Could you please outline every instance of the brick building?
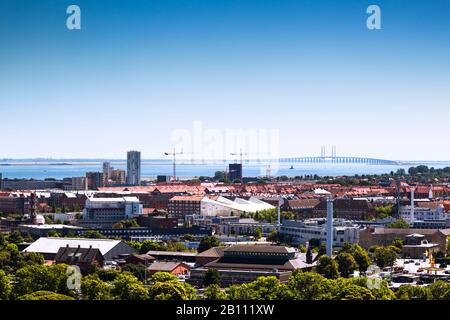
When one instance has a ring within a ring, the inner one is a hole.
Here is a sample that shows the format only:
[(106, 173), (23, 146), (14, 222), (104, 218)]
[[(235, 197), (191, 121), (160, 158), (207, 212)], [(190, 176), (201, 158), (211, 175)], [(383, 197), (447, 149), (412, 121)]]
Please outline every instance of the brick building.
[(62, 263), (70, 265), (75, 265), (79, 267), (82, 274), (88, 274), (94, 272), (97, 267), (103, 267), (104, 263), (104, 258), (99, 249), (90, 247), (88, 248), (83, 248), (80, 246), (74, 247), (70, 247), (69, 245), (60, 248), (56, 254), (55, 259), (55, 263)]
[(205, 196), (173, 196), (169, 201), (168, 206), (168, 210), (169, 214), (179, 217), (184, 217), (187, 215), (200, 215), (201, 211), (201, 201)]
[(151, 275), (157, 272), (166, 272), (176, 276), (185, 275), (189, 273), (190, 267), (190, 266), (185, 263), (181, 262), (171, 261), (155, 261), (148, 267), (148, 271), (150, 275)]
[(27, 199), (24, 197), (1, 196), (0, 196), (0, 212), (10, 214), (25, 214), (29, 212), (29, 205)]
[[(333, 209), (334, 207), (334, 218), (341, 218), (349, 220), (369, 220), (375, 217), (375, 211), (371, 203), (364, 199), (338, 198), (334, 200)], [(326, 217), (327, 207), (326, 201), (322, 201), (314, 207), (312, 211), (312, 217), (319, 218)]]
[(320, 199), (298, 199), (296, 200), (288, 200), (282, 205), (281, 210), (284, 211), (290, 211), (296, 213), (299, 219), (312, 217), (313, 213), (313, 209), (320, 203)]
[(446, 252), (447, 242), (450, 235), (450, 229), (408, 229), (386, 228), (366, 228), (359, 233), (359, 243), (363, 248), (368, 249), (373, 245), (386, 246), (391, 245), (394, 240), (397, 239), (406, 240), (408, 235), (415, 234), (420, 234), (424, 236), (424, 239), (431, 243), (435, 243), (439, 245), (439, 250), (442, 252)]

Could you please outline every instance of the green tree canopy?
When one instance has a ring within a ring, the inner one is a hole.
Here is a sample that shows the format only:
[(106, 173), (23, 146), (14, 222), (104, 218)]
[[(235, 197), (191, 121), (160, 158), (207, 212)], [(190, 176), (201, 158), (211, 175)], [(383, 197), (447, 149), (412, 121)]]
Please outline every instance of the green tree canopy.
[(331, 279), (335, 279), (339, 277), (338, 263), (330, 257), (324, 255), (319, 258), (318, 263), (316, 268), (318, 273), (326, 278)]
[(281, 283), (276, 277), (272, 276), (266, 277), (259, 277), (255, 280), (251, 282), (240, 285), (233, 285), (227, 288), (225, 291), (230, 300), (280, 300), (289, 299), (289, 291), (286, 285)]
[(166, 272), (157, 272), (153, 274), (151, 278), (151, 281), (155, 283), (158, 282), (178, 281), (177, 277), (174, 275), (170, 273)]
[(23, 254), (24, 262), (27, 265), (35, 264), (39, 265), (43, 265), (45, 261), (43, 255), (35, 252), (27, 252)]
[(221, 243), (220, 242), (216, 237), (212, 236), (206, 236), (201, 239), (201, 240), (198, 247), (198, 252), (200, 253), (205, 251), (213, 247), (217, 247), (220, 246)]
[(50, 230), (49, 232), (48, 230), (47, 237), (61, 237), (61, 235), (55, 230)]
[(0, 300), (5, 300), (9, 299), (11, 292), (12, 292), (11, 277), (8, 275), (2, 270), (0, 270)]
[(267, 242), (268, 241), (276, 243), (279, 243), (281, 241), (279, 233), (277, 230), (275, 230), (271, 232), (267, 238)]
[(217, 284), (211, 284), (213, 285), (209, 285), (204, 291), (204, 299), (207, 300), (227, 300), (227, 294), (223, 291), (221, 289)]
[(358, 269), (358, 265), (353, 257), (350, 253), (342, 252), (337, 255), (335, 259), (338, 264), (338, 270), (342, 277), (348, 278), (350, 274), (351, 274), (356, 270)]
[(373, 284), (370, 288), (372, 295), (378, 300), (393, 300), (396, 298), (394, 293), (389, 287), (387, 282), (383, 280), (377, 279), (375, 284), (369, 279), (365, 277), (354, 277), (356, 278), (343, 279), (339, 279), (336, 281), (345, 281), (350, 282), (355, 285), (358, 285), (362, 287), (369, 288), (369, 281)]
[(219, 272), (218, 270), (214, 268), (209, 268), (205, 274), (203, 281), (203, 286), (207, 287), (214, 284), (216, 285), (220, 285), (221, 281), (221, 277)]
[(378, 267), (383, 268), (389, 266), (393, 266), (397, 258), (396, 253), (392, 248), (378, 247), (377, 247), (373, 253), (375, 262), (376, 263)]
[(353, 257), (358, 265), (358, 270), (361, 272), (365, 272), (371, 263), (371, 260), (369, 254), (362, 247), (357, 244), (352, 244), (346, 243), (341, 251), (342, 252), (350, 253)]
[(403, 246), (403, 242), (405, 242), (401, 239), (397, 239), (399, 238), (395, 239), (394, 239), (392, 243), (392, 245), (396, 247), (401, 250)]
[(425, 287), (409, 285), (410, 284), (406, 285), (402, 285), (397, 289), (396, 293), (397, 299), (402, 300), (430, 300), (432, 297), (432, 295), (429, 288)]
[(192, 286), (187, 283), (182, 283), (178, 281), (176, 277), (168, 273), (162, 272), (157, 272), (152, 276), (152, 280), (153, 284), (149, 288), (149, 298), (153, 300), (196, 300), (196, 291)]
[(141, 281), (143, 281), (145, 280), (146, 268), (144, 265), (140, 264), (126, 264), (123, 268), (122, 266), (122, 271), (124, 271), (128, 272), (132, 274)]
[(18, 300), (74, 300), (74, 298), (73, 297), (48, 291), (35, 291), (37, 292), (30, 293), (19, 297)]
[(120, 271), (115, 269), (97, 269), (95, 273), (96, 274), (98, 275), (100, 280), (107, 282), (110, 282), (115, 280), (116, 278), (120, 273)]
[(328, 279), (317, 273), (309, 272), (302, 272), (299, 270), (295, 270), (290, 277), (287, 285), (291, 293), (296, 300), (325, 300), (332, 299), (334, 290), (336, 290), (334, 281)]
[(257, 227), (258, 228), (255, 228), (253, 235), (257, 241), (258, 240), (261, 239), (262, 235), (262, 231), (261, 228)]
[(141, 244), (139, 251), (142, 254), (144, 254), (148, 252), (149, 251), (165, 251), (167, 248), (164, 243), (148, 240), (144, 240)]
[(119, 274), (112, 283), (112, 287), (111, 292), (115, 297), (121, 300), (144, 300), (148, 299), (148, 290), (144, 287), (143, 283), (138, 280), (135, 276), (128, 272), (124, 272)]
[(100, 239), (102, 239), (107, 238), (99, 232), (100, 231), (94, 230), (86, 230), (82, 235), (83, 238)]
[(22, 243), (24, 240), (20, 232), (18, 231), (14, 231), (9, 234), (7, 240), (9, 243), (18, 244)]
[(347, 285), (340, 287), (340, 288), (337, 295), (336, 295), (335, 299), (342, 300), (375, 300), (375, 298), (369, 289), (364, 287), (353, 284), (348, 283)]
[(92, 274), (82, 278), (81, 287), (82, 295), (84, 299), (89, 300), (107, 300), (111, 299), (110, 292), (110, 286), (99, 278), (98, 274)]
[(112, 227), (112, 228), (119, 229), (126, 229), (139, 227), (139, 225), (135, 219), (128, 219), (115, 223)]
[(6, 242), (0, 252), (0, 269), (1, 269), (8, 273), (12, 273), (16, 271), (16, 270), (25, 266), (25, 262), (24, 257), (21, 252), (20, 253), (16, 244)]
[(408, 222), (407, 222), (403, 219), (398, 219), (394, 221), (389, 223), (388, 226), (388, 228), (395, 228), (406, 229), (410, 228), (410, 226)]
[(439, 280), (428, 286), (429, 292), (430, 290), (431, 298), (434, 300), (450, 300), (450, 284), (441, 280)]
[(35, 265), (28, 265), (18, 270), (15, 275), (15, 283), (13, 293), (15, 297), (18, 297), (38, 291), (49, 291), (71, 296), (73, 293), (67, 286), (67, 265), (63, 264), (57, 264), (49, 266)]

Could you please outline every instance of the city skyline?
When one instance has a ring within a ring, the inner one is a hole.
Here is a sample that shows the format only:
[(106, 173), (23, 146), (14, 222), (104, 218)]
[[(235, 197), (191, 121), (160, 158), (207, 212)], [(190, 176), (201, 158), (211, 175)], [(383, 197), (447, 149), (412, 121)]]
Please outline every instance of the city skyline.
[(110, 1), (107, 6), (89, 1), (76, 1), (81, 8), (82, 29), (70, 31), (65, 27), (67, 2), (42, 1), (38, 3), (4, 1), (0, 5), (0, 39), (9, 44), (0, 54), (3, 63), (0, 75), (0, 114), (7, 139), (2, 139), (0, 158), (50, 158), (60, 159), (83, 158), (122, 159), (128, 150), (141, 150), (143, 159), (164, 159), (163, 153), (171, 151), (176, 143), (172, 139), (173, 133), (181, 128), (192, 132), (195, 121), (202, 121), (205, 128), (224, 132), (228, 129), (274, 129), (279, 131), (278, 155), (285, 157), (318, 155), (321, 145), (338, 145), (338, 154), (397, 160), (450, 160), (450, 150), (444, 147), (448, 133), (450, 68), (448, 34), (450, 30), (450, 4), (446, 1), (412, 1), (408, 5), (390, 1), (377, 1), (382, 13), (382, 30), (367, 30), (366, 25), (368, 1), (348, 1), (344, 2), (278, 1), (168, 1), (136, 2), (131, 5), (124, 1)]
[[(158, 314), (205, 318), (223, 316), (281, 317), (300, 313), (308, 301), (333, 302), (333, 315), (355, 315), (353, 306), (340, 313), (338, 301), (381, 301), (387, 306), (411, 300), (401, 312), (422, 308), (422, 301), (450, 301), (450, 151), (448, 147), (450, 110), (450, 0), (319, 0), (0, 0), (0, 118), (0, 303), (12, 305), (11, 314), (19, 314), (41, 304), (47, 309), (38, 313), (50, 316), (47, 300), (68, 303), (107, 301), (101, 313), (129, 312), (124, 303), (142, 303), (143, 309)], [(17, 308), (18, 301), (34, 301), (31, 308)]]

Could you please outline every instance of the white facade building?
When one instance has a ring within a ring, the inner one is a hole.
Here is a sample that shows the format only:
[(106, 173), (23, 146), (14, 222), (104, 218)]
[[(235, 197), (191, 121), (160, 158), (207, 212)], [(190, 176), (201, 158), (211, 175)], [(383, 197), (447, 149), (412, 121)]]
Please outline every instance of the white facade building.
[(269, 234), (278, 229), (277, 225), (272, 223), (267, 223), (259, 222), (250, 218), (245, 219), (240, 219), (237, 221), (224, 222), (218, 225), (217, 229), (220, 234), (233, 235), (253, 235), (256, 230), (257, 229), (261, 230), (263, 237), (267, 237)]
[[(326, 219), (319, 218), (317, 219), (311, 219), (299, 221), (295, 220), (284, 220), (280, 228), (280, 235), (290, 238), (293, 244), (305, 244), (313, 239), (317, 239), (324, 243), (326, 242)], [(359, 239), (359, 234), (360, 228), (349, 221), (342, 219), (333, 219), (333, 247), (341, 247), (346, 243), (358, 243)]]
[(143, 206), (137, 197), (122, 197), (120, 198), (88, 198), (86, 201), (85, 208), (83, 211), (83, 218), (84, 222), (91, 222), (101, 224), (107, 224), (117, 222), (125, 219), (129, 219), (141, 215), (143, 211)]
[(412, 211), (414, 216), (414, 220), (441, 220), (448, 219), (445, 213), (443, 205), (438, 205), (435, 209), (429, 208), (424, 207), (414, 206), (414, 210), (410, 210), (412, 209), (411, 205), (400, 206), (400, 217), (406, 221), (410, 221), (411, 217), (411, 213)]
[(66, 222), (69, 223), (73, 223), (76, 221), (76, 217), (79, 212), (68, 212), (66, 213), (54, 213), (54, 221), (61, 221), (62, 223)]

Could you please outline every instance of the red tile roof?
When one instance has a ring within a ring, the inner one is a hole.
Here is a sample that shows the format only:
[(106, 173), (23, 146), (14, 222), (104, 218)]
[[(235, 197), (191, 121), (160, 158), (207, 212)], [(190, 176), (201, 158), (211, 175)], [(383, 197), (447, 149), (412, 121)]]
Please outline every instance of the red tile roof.
[(172, 197), (169, 201), (200, 201), (205, 197), (203, 196), (191, 195), (189, 196), (176, 196)]

